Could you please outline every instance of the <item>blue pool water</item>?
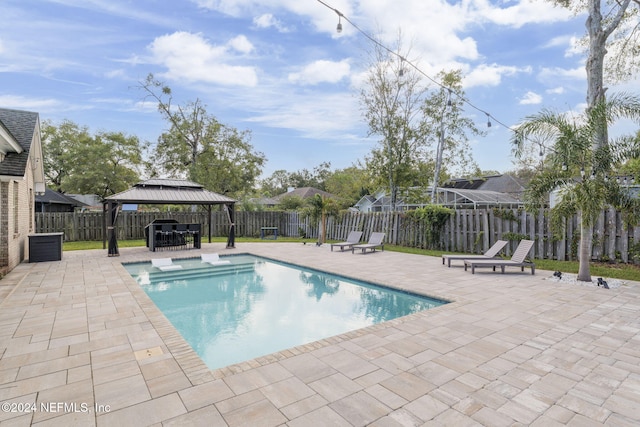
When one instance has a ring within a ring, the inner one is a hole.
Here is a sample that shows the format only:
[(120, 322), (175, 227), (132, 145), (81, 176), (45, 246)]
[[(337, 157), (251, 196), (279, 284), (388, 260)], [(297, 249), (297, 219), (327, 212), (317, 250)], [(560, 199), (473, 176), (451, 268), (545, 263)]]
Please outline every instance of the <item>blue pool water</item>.
[(158, 307), (211, 369), (215, 369), (339, 334), (441, 305), (446, 302), (373, 285), (318, 271), (247, 255), (220, 257), (229, 260), (231, 264), (212, 266), (203, 263), (199, 259), (173, 260), (184, 267), (180, 271), (162, 272), (148, 263), (130, 263), (124, 265)]

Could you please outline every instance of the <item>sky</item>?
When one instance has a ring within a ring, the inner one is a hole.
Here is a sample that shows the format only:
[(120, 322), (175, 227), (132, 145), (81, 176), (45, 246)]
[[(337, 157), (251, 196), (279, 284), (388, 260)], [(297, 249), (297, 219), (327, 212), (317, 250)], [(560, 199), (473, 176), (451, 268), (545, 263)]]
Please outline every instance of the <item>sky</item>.
[[(139, 87), (149, 73), (170, 87), (176, 104), (199, 99), (220, 122), (251, 133), (251, 145), (266, 156), (263, 178), (280, 169), (293, 172), (330, 162), (332, 169), (342, 169), (361, 161), (380, 143), (377, 135), (369, 136), (359, 97), (373, 44), (348, 22), (342, 19), (343, 31), (337, 34), (338, 10), (366, 34), (378, 37), (382, 44), (392, 49), (399, 32), (411, 50), (407, 60), (432, 79), (442, 70), (462, 69), (465, 96), (475, 107), (464, 110), (488, 134), (471, 140), (474, 158), (482, 170), (508, 171), (514, 168), (509, 127), (544, 108), (558, 111), (583, 110), (586, 96), (585, 54), (576, 46), (585, 29), (585, 15), (576, 16), (543, 0), (500, 1), (482, 0), (324, 0), (328, 7), (314, 0), (0, 0), (0, 107), (37, 111), (42, 121), (49, 120), (56, 124), (66, 119), (96, 131), (123, 132), (154, 144), (168, 126)], [(486, 112), (494, 119), (488, 129)]]

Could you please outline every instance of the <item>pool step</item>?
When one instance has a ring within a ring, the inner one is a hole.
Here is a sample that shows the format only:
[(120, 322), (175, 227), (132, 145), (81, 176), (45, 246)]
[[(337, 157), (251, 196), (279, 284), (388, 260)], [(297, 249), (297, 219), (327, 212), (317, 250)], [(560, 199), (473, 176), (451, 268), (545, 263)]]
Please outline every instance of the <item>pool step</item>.
[(224, 275), (228, 275), (251, 272), (255, 271), (255, 267), (253, 263), (248, 264), (226, 264), (213, 266), (205, 264), (202, 267), (186, 268), (178, 270), (173, 270), (164, 272), (160, 271), (154, 271), (149, 273), (149, 279), (151, 283), (166, 282), (177, 280), (181, 280), (193, 278), (210, 277), (214, 277)]

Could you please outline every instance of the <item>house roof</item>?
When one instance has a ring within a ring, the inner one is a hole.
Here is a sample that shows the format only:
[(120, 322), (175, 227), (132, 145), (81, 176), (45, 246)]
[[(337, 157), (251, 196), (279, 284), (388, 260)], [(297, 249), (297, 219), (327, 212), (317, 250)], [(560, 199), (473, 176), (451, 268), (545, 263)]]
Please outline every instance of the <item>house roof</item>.
[(161, 204), (234, 204), (236, 200), (211, 191), (205, 190), (202, 185), (187, 180), (169, 179), (151, 179), (136, 184), (130, 189), (105, 198), (105, 201), (124, 203)]
[(13, 176), (24, 176), (31, 146), (34, 136), (34, 132), (37, 128), (39, 119), (38, 113), (33, 112), (0, 108), (0, 150), (7, 153), (4, 159), (0, 164), (0, 175)]
[(442, 188), (449, 188), (465, 190), (481, 190), (515, 194), (524, 192), (524, 185), (521, 180), (508, 174), (503, 174), (501, 175), (495, 175), (472, 178), (463, 178), (451, 179), (442, 185)]
[(50, 204), (69, 205), (76, 207), (85, 206), (85, 204), (73, 198), (66, 195), (47, 188), (44, 194), (35, 196), (35, 202), (40, 203)]
[(312, 197), (314, 197), (317, 193), (324, 197), (331, 198), (337, 198), (337, 196), (322, 190), (312, 187), (301, 187), (285, 193), (280, 194), (272, 198), (279, 203), (283, 197), (292, 196), (296, 196), (305, 199)]
[(440, 187), (438, 189), (438, 193), (445, 196), (445, 200), (442, 204), (450, 206), (463, 205), (520, 205), (523, 203), (515, 197), (509, 194), (501, 192), (485, 190), (462, 189), (452, 188), (446, 188)]

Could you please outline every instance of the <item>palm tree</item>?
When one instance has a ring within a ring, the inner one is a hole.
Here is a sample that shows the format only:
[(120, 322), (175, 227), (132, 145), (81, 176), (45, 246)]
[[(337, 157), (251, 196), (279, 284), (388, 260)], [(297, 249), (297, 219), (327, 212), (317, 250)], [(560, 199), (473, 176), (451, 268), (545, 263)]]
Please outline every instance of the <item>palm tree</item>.
[(626, 217), (630, 220), (637, 219), (640, 205), (640, 201), (631, 198), (625, 190), (612, 176), (625, 160), (640, 156), (640, 143), (633, 135), (610, 138), (604, 146), (592, 143), (602, 132), (602, 126), (609, 127), (621, 119), (629, 119), (640, 123), (640, 98), (625, 94), (615, 94), (579, 116), (545, 110), (535, 115), (527, 117), (514, 134), (517, 155), (522, 153), (524, 143), (534, 141), (541, 145), (541, 152), (548, 149), (550, 153), (534, 176), (525, 195), (525, 201), (530, 209), (543, 205), (549, 193), (555, 190), (560, 194), (560, 202), (550, 210), (553, 223), (560, 224), (562, 219), (578, 214), (580, 223), (579, 269), (578, 280), (591, 281), (590, 264), (592, 249), (593, 226), (600, 212), (609, 205), (631, 214)]
[(317, 223), (319, 222), (320, 228), (319, 226), (318, 243), (320, 245), (326, 242), (326, 224), (327, 216), (336, 216), (339, 210), (339, 207), (334, 199), (326, 198), (319, 194), (315, 194), (312, 198), (308, 199), (307, 203), (307, 207), (303, 209), (303, 213), (311, 218), (312, 222)]

